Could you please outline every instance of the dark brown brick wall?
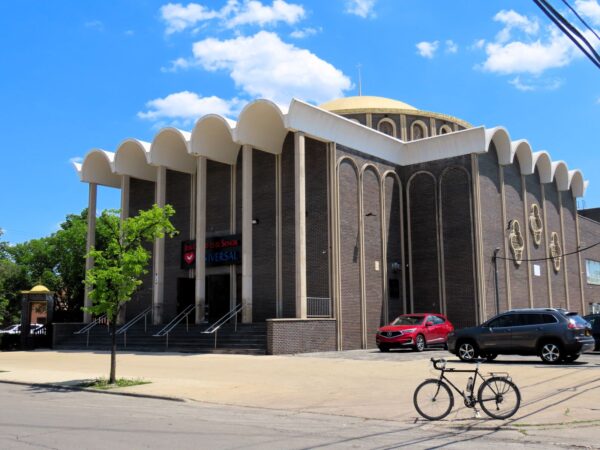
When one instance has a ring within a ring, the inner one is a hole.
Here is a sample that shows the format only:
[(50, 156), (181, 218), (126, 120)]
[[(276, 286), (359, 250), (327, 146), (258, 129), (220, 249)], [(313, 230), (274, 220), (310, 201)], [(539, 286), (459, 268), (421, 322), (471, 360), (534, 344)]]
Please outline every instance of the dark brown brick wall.
[(230, 228), (230, 201), (231, 179), (231, 170), (229, 165), (208, 160), (207, 163), (206, 188), (206, 233), (207, 237), (228, 235)]
[[(547, 257), (546, 252), (547, 244), (545, 238), (545, 233), (542, 233), (540, 244), (536, 246), (529, 225), (529, 218), (527, 218), (526, 231), (529, 235), (529, 259), (541, 259), (537, 261), (530, 262), (531, 266), (532, 280), (533, 302), (533, 307), (550, 307), (548, 289), (548, 269), (546, 261), (542, 260)], [(543, 219), (544, 215), (544, 206), (542, 201), (541, 188), (539, 176), (539, 171), (536, 169), (535, 173), (525, 177), (527, 194), (527, 212), (529, 216), (531, 209), (531, 205), (537, 204), (540, 209), (540, 214)], [(540, 276), (535, 276), (534, 271), (534, 264), (540, 267)]]
[(166, 170), (166, 203), (172, 205), (175, 210), (175, 215), (170, 219), (174, 226), (179, 232), (174, 238), (165, 238), (164, 279), (164, 296), (163, 319), (166, 323), (177, 314), (177, 282), (178, 278), (189, 278), (189, 271), (181, 269), (181, 243), (185, 240), (190, 239), (190, 209), (191, 175), (171, 170)]
[(275, 155), (254, 149), (253, 154), (253, 217), (260, 222), (253, 226), (252, 244), (253, 248), (253, 322), (260, 322), (276, 316), (276, 199), (275, 190), (276, 184)]
[[(501, 204), (502, 200), (499, 176), (499, 169), (495, 146), (492, 142), (488, 152), (477, 156), (479, 168), (480, 205), (482, 228), (483, 271), (482, 275), (485, 288), (485, 300), (487, 319), (496, 313), (494, 273), (494, 268), (492, 262), (493, 253), (495, 248), (500, 248), (499, 256), (508, 257), (504, 253), (504, 244), (505, 228), (502, 222)], [(508, 308), (507, 300), (505, 267), (502, 260), (498, 260), (498, 285), (500, 305), (500, 312)]]
[[(142, 180), (131, 177), (130, 182), (129, 215), (132, 216), (138, 215), (139, 211), (149, 209), (155, 202), (155, 183), (150, 181)], [(133, 295), (131, 300), (126, 305), (126, 318), (129, 319), (134, 317), (142, 311), (152, 305), (153, 258), (151, 257), (148, 263), (147, 272), (142, 278), (142, 284)], [(144, 247), (152, 253), (153, 245), (150, 243)]]
[[(560, 214), (560, 206), (557, 189), (555, 183), (546, 183), (544, 187), (546, 211), (547, 229), (548, 230), (547, 237), (550, 242), (552, 232), (557, 232), (562, 247), (561, 237)], [(551, 263), (550, 268), (550, 275), (552, 290), (552, 306), (566, 308), (566, 300), (564, 276), (564, 257), (561, 263), (560, 271), (556, 272)]]
[(381, 239), (380, 186), (379, 177), (372, 168), (368, 168), (363, 174), (364, 244), (366, 308), (366, 321), (367, 347), (374, 347), (375, 343), (373, 337), (379, 327), (383, 324), (384, 312), (382, 285), (383, 281), (382, 275), (382, 254)]
[[(527, 233), (527, 223), (524, 216), (522, 183), (519, 164), (516, 157), (514, 163), (503, 167), (504, 173), (505, 193), (506, 215), (506, 221), (504, 234), (507, 241), (509, 236), (508, 222), (512, 220), (518, 220), (522, 237), (524, 241)], [(513, 261), (509, 261), (509, 271), (511, 295), (511, 308), (525, 308), (529, 307), (529, 286), (527, 268), (527, 262), (522, 262), (519, 266)], [(515, 258), (509, 247), (508, 258)], [(527, 259), (527, 253), (523, 251), (522, 259)]]
[[(403, 289), (404, 281), (404, 268), (402, 265), (402, 220), (403, 216), (402, 207), (402, 198), (403, 190), (397, 179), (392, 174), (385, 177), (385, 228), (387, 236), (387, 254), (388, 294), (388, 317), (390, 321), (395, 317), (406, 312), (404, 309)], [(399, 270), (394, 270), (392, 266), (394, 263), (399, 265)]]
[(267, 354), (274, 355), (326, 351), (336, 351), (336, 323), (335, 319), (310, 319), (306, 320), (290, 319), (276, 319), (272, 320), (267, 320)]
[(450, 321), (458, 328), (475, 325), (477, 320), (476, 299), (474, 276), (473, 257), (474, 252), (473, 243), (471, 196), (471, 184), (468, 172), (461, 168), (451, 168), (442, 175), (440, 186), (441, 215), (443, 234), (444, 266), (444, 278), (446, 313)]

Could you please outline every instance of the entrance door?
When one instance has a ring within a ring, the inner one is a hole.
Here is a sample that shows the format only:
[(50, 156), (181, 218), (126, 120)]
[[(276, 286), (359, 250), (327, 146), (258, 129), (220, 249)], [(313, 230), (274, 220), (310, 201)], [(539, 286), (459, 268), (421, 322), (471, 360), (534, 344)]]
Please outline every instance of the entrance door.
[(208, 275), (206, 278), (206, 303), (208, 307), (207, 313), (209, 322), (212, 323), (216, 321), (230, 311), (230, 278), (229, 274), (220, 274), (218, 275)]
[(188, 306), (194, 304), (195, 300), (195, 278), (178, 278), (177, 285), (177, 313), (181, 312)]

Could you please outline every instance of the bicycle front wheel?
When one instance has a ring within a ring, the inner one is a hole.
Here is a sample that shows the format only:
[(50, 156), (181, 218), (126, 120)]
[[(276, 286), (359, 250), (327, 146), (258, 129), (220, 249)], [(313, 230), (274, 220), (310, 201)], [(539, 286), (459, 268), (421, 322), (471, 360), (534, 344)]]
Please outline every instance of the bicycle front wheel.
[(521, 398), (519, 389), (512, 381), (505, 377), (492, 377), (485, 380), (480, 387), (478, 393), (478, 401), (483, 411), (489, 416), (495, 419), (507, 419), (516, 413), (520, 405)]
[(448, 386), (443, 382), (437, 379), (428, 379), (419, 385), (415, 391), (413, 398), (414, 405), (418, 413), (423, 417), (429, 420), (441, 420), (449, 414), (453, 406), (454, 402), (453, 394)]

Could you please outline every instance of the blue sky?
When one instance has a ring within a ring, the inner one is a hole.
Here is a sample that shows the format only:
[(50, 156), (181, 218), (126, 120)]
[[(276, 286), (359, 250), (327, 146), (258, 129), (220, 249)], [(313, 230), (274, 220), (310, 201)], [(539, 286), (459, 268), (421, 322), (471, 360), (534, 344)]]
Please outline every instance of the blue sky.
[[(150, 141), (161, 126), (174, 125), (190, 131), (197, 117), (212, 111), (235, 118), (245, 103), (256, 98), (269, 98), (284, 106), (294, 96), (317, 104), (337, 97), (357, 95), (358, 67), (362, 66), (362, 93), (399, 99), (418, 108), (453, 115), (476, 125), (505, 126), (513, 139), (527, 138), (534, 150), (548, 150), (554, 160), (564, 159), (570, 168), (581, 168), (590, 185), (584, 199), (585, 207), (600, 207), (600, 155), (597, 136), (600, 113), (600, 72), (554, 29), (532, 1), (515, 1), (323, 0), (220, 0), (183, 3), (149, 0), (79, 1), (69, 0), (0, 2), (0, 121), (2, 162), (0, 166), (0, 227), (6, 232), (2, 238), (14, 243), (47, 235), (56, 230), (66, 214), (80, 212), (87, 204), (87, 185), (79, 182), (70, 162), (95, 147), (113, 151), (124, 138), (133, 137)], [(600, 30), (600, 6), (596, 0), (569, 0), (588, 21)], [(104, 188), (99, 190), (99, 209), (119, 206), (118, 190)]]

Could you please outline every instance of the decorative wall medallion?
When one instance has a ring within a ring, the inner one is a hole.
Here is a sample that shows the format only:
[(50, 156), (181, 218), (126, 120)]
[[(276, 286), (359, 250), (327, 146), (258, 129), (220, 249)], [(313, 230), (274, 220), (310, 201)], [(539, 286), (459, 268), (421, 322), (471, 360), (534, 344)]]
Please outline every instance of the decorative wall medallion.
[(543, 223), (540, 212), (538, 204), (532, 204), (529, 217), (529, 226), (533, 236), (534, 242), (536, 246), (540, 245), (543, 229)]
[(513, 255), (515, 264), (518, 266), (522, 263), (522, 257), (524, 246), (524, 240), (522, 234), (520, 230), (520, 225), (518, 220), (512, 220), (510, 224), (509, 244)]
[(552, 232), (550, 242), (550, 254), (552, 258), (554, 269), (556, 272), (560, 271), (561, 262), (562, 258), (562, 249), (560, 245), (558, 234), (556, 232)]

